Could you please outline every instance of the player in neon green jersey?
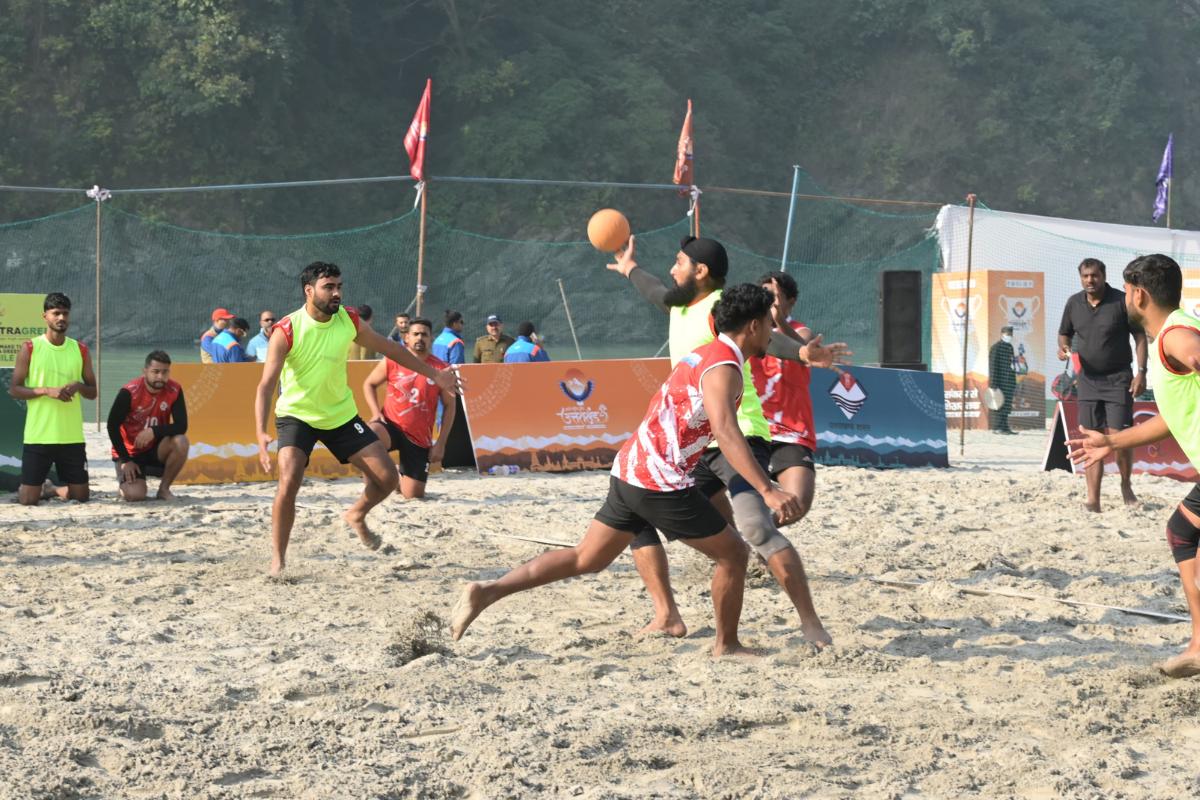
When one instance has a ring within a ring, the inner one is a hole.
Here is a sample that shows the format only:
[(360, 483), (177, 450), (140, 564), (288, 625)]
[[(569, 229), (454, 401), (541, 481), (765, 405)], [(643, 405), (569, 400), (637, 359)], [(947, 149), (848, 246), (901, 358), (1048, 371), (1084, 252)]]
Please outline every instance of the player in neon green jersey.
[[(14, 365), (9, 393), (14, 398), (27, 401), (21, 481), (18, 493), (18, 501), (24, 505), (36, 505), (41, 499), (57, 494), (60, 498), (87, 501), (90, 495), (83, 427), (81, 396), (93, 400), (97, 395), (97, 384), (87, 346), (66, 335), (69, 325), (71, 302), (64, 294), (55, 292), (47, 295), (44, 301), (44, 318), (48, 328), (43, 335), (26, 342), (18, 354)], [(52, 465), (66, 486), (53, 489), (45, 481)]]
[[(728, 256), (723, 246), (714, 240), (687, 236), (681, 243), (670, 273), (674, 286), (668, 287), (638, 266), (635, 257), (635, 237), (631, 237), (626, 248), (608, 268), (628, 278), (646, 299), (670, 315), (669, 341), (672, 364), (716, 337), (710, 311), (720, 298), (728, 270)], [(832, 642), (815, 609), (799, 554), (777, 526), (789, 524), (794, 518), (775, 519), (760, 495), (738, 476), (721, 451), (711, 448), (695, 471), (696, 485), (733, 524), (764, 561), (797, 610), (805, 639), (821, 648)], [(634, 560), (654, 605), (654, 618), (644, 630), (682, 637), (687, 631), (671, 593), (665, 550), (653, 529), (640, 533), (632, 544)], [(736, 416), (739, 426), (764, 470), (768, 470), (771, 436), (747, 361), (743, 371), (744, 394)], [(824, 346), (819, 335), (803, 343), (781, 334), (774, 334), (769, 353), (817, 366), (830, 366), (851, 354), (843, 342)], [(726, 489), (730, 500), (723, 500)]]
[(441, 389), (458, 392), (460, 383), (453, 370), (436, 370), (397, 343), (381, 336), (364, 323), (360, 325), (355, 310), (341, 306), (342, 282), (339, 266), (316, 261), (304, 269), (299, 278), (305, 295), (305, 306), (276, 323), (268, 345), (267, 356), (255, 401), (256, 432), (261, 466), (269, 473), (272, 465), (268, 449), (272, 439), (267, 429), (271, 400), (280, 381), (283, 387), (274, 407), (278, 440), (279, 482), (272, 512), (272, 559), (269, 574), (278, 577), (284, 571), (286, 550), (295, 518), (295, 500), (311, 451), (319, 441), (342, 463), (352, 463), (364, 474), (364, 490), (358, 501), (342, 516), (364, 545), (375, 551), (382, 540), (367, 527), (365, 515), (398, 487), (398, 475), (385, 447), (359, 416), (347, 378), (347, 355), (352, 342), (384, 355), (418, 373), (434, 380)]
[[(1193, 466), (1200, 465), (1200, 321), (1179, 309), (1183, 275), (1177, 263), (1167, 255), (1155, 254), (1137, 258), (1123, 270), (1126, 309), (1129, 321), (1142, 328), (1155, 343), (1150, 358), (1150, 376), (1159, 414), (1146, 422), (1111, 434), (1080, 427), (1080, 437), (1068, 441), (1075, 462), (1088, 466), (1102, 462), (1109, 454), (1149, 444), (1173, 436)], [(1200, 538), (1200, 485), (1190, 491), (1167, 522), (1166, 537), (1178, 569), (1191, 618), (1192, 636), (1183, 653), (1157, 664), (1160, 671), (1171, 677), (1185, 677), (1200, 674), (1200, 590), (1197, 586), (1196, 554)]]

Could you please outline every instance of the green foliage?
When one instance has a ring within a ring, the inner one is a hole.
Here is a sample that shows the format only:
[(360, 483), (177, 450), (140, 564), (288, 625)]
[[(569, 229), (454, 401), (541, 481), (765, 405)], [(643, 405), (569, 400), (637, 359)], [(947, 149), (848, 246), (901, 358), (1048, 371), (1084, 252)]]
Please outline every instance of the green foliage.
[[(401, 140), (427, 75), (435, 78), (428, 168), (432, 174), (668, 182), (686, 99), (695, 101), (697, 179), (702, 184), (787, 190), (794, 162), (840, 193), (953, 202), (974, 191), (992, 207), (1131, 223), (1148, 220), (1155, 172), (1167, 132), (1177, 133), (1176, 226), (1200, 226), (1188, 172), (1200, 159), (1193, 91), (1197, 9), (1186, 0), (844, 0), (714, 0), (710, 3), (495, 0), (0, 0), (0, 183), (57, 186), (160, 186), (406, 173)], [(142, 197), (125, 205), (151, 218), (228, 231), (324, 230), (390, 218), (411, 206), (411, 190), (401, 184), (340, 189)], [(579, 239), (587, 212), (601, 202), (628, 209), (642, 228), (678, 220), (685, 205), (673, 194), (523, 188), (494, 189), (434, 183), (430, 198), (434, 212), (458, 225), (500, 235)], [(779, 252), (787, 205), (706, 195), (703, 217), (758, 252)], [(52, 196), (0, 194), (0, 219), (17, 219), (76, 204)]]

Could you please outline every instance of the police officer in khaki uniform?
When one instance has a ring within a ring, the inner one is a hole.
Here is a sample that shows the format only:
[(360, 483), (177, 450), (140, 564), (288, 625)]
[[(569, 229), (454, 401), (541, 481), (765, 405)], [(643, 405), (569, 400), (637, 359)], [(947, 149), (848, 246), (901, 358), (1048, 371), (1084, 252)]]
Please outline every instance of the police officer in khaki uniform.
[(473, 359), (473, 363), (502, 363), (506, 349), (515, 342), (513, 337), (503, 333), (503, 322), (496, 314), (486, 317), (487, 334), (478, 338), (475, 343)]

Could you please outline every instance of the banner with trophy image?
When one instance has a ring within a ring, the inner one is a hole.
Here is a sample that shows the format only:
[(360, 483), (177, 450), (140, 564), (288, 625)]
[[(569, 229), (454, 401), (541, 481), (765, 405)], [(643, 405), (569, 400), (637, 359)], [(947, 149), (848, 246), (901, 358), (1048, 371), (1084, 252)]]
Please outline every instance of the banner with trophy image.
[[(965, 423), (968, 428), (1003, 430), (1044, 429), (1046, 375), (1040, 370), (1045, 358), (1044, 279), (1042, 273), (988, 270), (972, 274), (969, 285), (964, 272), (934, 274), (933, 280), (932, 371), (944, 374), (947, 425), (952, 428), (960, 427), (965, 404)], [(963, 369), (964, 339), (966, 344), (966, 375)]]

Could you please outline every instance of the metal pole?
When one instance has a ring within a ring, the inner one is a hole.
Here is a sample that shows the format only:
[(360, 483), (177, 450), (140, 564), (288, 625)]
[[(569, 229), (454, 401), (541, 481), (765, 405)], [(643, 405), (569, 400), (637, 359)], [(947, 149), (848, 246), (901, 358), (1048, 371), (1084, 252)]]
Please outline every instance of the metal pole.
[(103, 377), (101, 337), (101, 210), (102, 202), (98, 196), (95, 202), (96, 207), (95, 234), (96, 240), (95, 251), (95, 369), (97, 394), (95, 400), (95, 423), (97, 432), (101, 431), (101, 405), (102, 393), (101, 389)]
[(556, 279), (559, 286), (567, 319), (577, 353), (578, 360), (582, 360), (582, 356), (580, 348), (568, 303), (562, 279)]
[(969, 333), (971, 301), (971, 281), (973, 258), (973, 222), (976, 199), (976, 194), (968, 194), (966, 198), (969, 206), (966, 292), (963, 345), (962, 390), (960, 406), (960, 456), (964, 455), (965, 451), (966, 408), (967, 397)]
[(1171, 185), (1173, 178), (1167, 178), (1167, 193), (1166, 216), (1167, 229), (1171, 229), (1171, 203), (1172, 187)]
[(796, 203), (800, 169), (800, 165), (793, 165), (794, 172), (785, 238), (781, 263), (781, 271), (786, 272), (786, 265), (789, 252), (790, 242), (794, 215), (794, 211)]
[(422, 315), (422, 303), (424, 291), (423, 272), (425, 248), (426, 214), (426, 202), (428, 191), (428, 183), (426, 182), (421, 191), (421, 209), (419, 227), (419, 239), (418, 262), (416, 308), (417, 317)]

